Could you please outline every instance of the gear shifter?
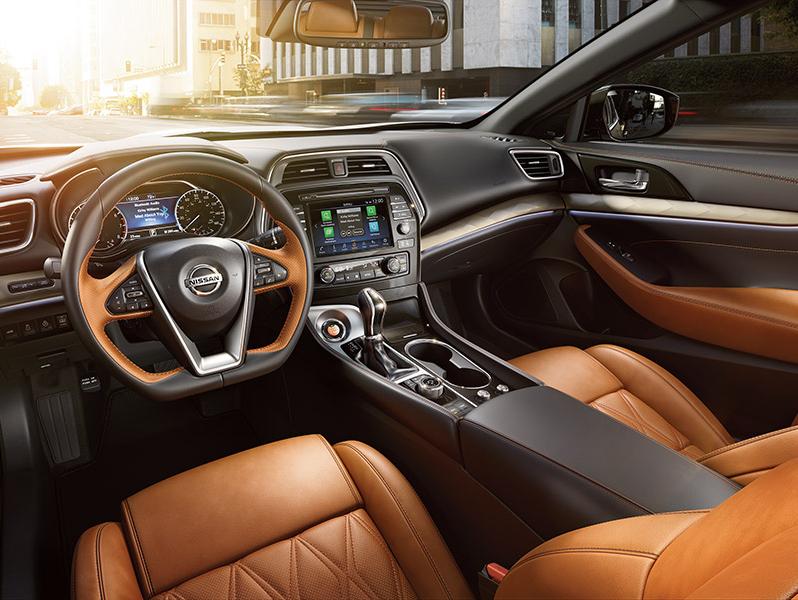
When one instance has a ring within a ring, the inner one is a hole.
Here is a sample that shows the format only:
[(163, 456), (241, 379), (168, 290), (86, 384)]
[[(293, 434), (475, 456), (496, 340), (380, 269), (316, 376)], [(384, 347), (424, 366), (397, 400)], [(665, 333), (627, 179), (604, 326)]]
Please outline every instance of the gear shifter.
[(363, 340), (363, 362), (374, 371), (389, 378), (397, 372), (398, 367), (395, 361), (391, 359), (387, 353), (382, 333), (384, 319), (387, 308), (387, 303), (382, 295), (372, 288), (364, 288), (358, 294), (357, 301), (364, 323), (365, 336)]

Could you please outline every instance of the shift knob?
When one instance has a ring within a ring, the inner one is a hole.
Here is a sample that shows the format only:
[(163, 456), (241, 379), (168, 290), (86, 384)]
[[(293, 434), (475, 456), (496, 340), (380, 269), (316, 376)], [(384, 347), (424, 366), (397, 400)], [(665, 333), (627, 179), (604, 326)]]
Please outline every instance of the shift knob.
[(387, 303), (382, 295), (372, 288), (368, 287), (361, 290), (358, 294), (357, 301), (364, 323), (364, 332), (366, 337), (372, 337), (382, 335), (384, 317), (387, 309)]

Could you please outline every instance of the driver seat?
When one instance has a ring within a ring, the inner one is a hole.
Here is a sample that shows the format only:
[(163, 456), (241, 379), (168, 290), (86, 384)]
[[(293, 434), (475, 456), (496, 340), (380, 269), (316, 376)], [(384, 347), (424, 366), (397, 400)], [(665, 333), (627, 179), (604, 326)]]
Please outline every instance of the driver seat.
[(377, 451), (359, 442), (344, 442), (332, 447), (320, 436), (305, 436), (272, 443), (201, 466), (149, 487), (122, 502), (122, 523), (103, 523), (84, 532), (77, 545), (73, 565), (73, 599), (137, 599), (182, 600), (234, 598), (472, 598), (471, 592), (424, 505), (399, 471)]

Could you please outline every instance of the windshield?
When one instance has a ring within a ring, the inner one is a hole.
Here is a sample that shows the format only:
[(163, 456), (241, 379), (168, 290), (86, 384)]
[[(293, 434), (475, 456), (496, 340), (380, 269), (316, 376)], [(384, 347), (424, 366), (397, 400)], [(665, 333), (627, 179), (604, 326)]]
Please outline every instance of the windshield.
[[(423, 48), (396, 49), (322, 48), (299, 43), (278, 42), (258, 35), (258, 11), (281, 14), (282, 0), (5, 0), (0, 21), (0, 146), (39, 144), (78, 144), (139, 134), (313, 128), (378, 123), (446, 122), (463, 123), (480, 117), (605, 30), (651, 3), (640, 0), (542, 0), (536, 5), (523, 0), (446, 0), (450, 30), (443, 43)], [(758, 12), (728, 31), (729, 43), (724, 51), (724, 31), (712, 33), (719, 41), (704, 54), (763, 52), (757, 32), (766, 28)], [(686, 59), (702, 53), (700, 44), (682, 53)], [(753, 31), (755, 44), (739, 42)]]
[(484, 115), (559, 60), (641, 6), (643, 2), (543, 0), (538, 11), (528, 11), (527, 3), (510, 0), (483, 2), (447, 0), (452, 31), (441, 45), (410, 49), (330, 49), (295, 43), (279, 43), (258, 35), (257, 10), (275, 12), (282, 3), (275, 0), (5, 0), (0, 21), (0, 147), (33, 144), (79, 144), (146, 133), (343, 126), (369, 123), (466, 122)]

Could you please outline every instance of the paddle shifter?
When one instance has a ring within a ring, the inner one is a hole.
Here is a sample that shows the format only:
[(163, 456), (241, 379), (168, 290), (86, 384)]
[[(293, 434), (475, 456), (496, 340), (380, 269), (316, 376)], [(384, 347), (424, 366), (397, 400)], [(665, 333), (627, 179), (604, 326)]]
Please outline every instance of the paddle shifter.
[(362, 359), (366, 366), (378, 373), (390, 378), (398, 369), (397, 363), (388, 356), (382, 334), (384, 318), (387, 308), (387, 303), (382, 295), (372, 288), (364, 288), (358, 294), (357, 301), (364, 324), (363, 354)]

